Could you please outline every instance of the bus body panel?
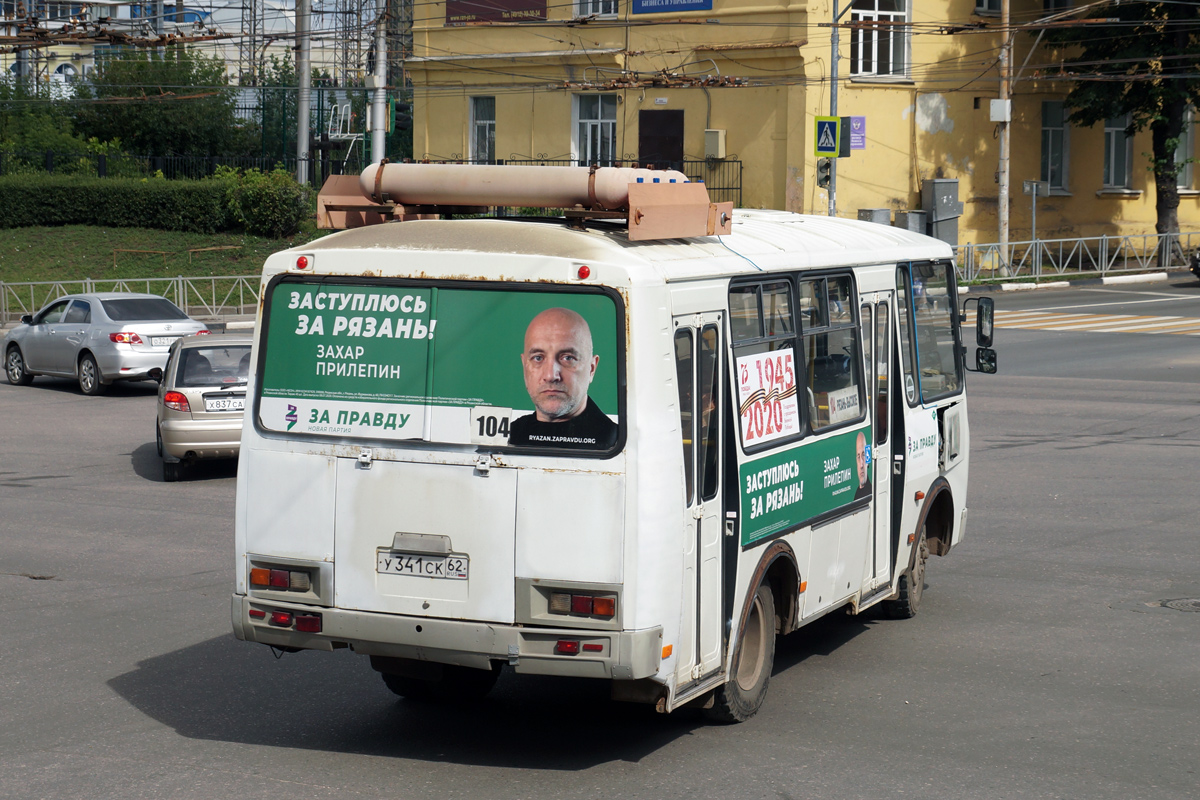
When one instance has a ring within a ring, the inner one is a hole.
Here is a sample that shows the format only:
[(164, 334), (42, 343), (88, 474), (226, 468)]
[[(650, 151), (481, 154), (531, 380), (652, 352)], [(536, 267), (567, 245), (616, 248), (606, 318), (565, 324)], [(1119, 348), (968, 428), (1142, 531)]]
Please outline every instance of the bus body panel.
[[(905, 458), (905, 475), (870, 502), (857, 501), (742, 545), (741, 467), (786, 452), (806, 461), (856, 433), (872, 434), (872, 415), (748, 455), (739, 440), (729, 300), (731, 281), (823, 270), (853, 276), (854, 300), (888, 305), (892, 348), (900, 347), (896, 269), (902, 262), (948, 258), (948, 247), (919, 236), (858, 223), (769, 212), (739, 212), (732, 237), (632, 244), (616, 232), (498, 221), (411, 222), (337, 234), (269, 258), (262, 287), (281, 274), (316, 281), (422, 286), (440, 280), (448, 288), (551, 292), (606, 286), (623, 303), (623, 449), (609, 457), (495, 452), (487, 447), (343, 436), (297, 438), (253, 424), (245, 425), (239, 470), (236, 543), (239, 560), (232, 615), (239, 638), (280, 646), (325, 649), (348, 644), (358, 653), (480, 667), (503, 660), (522, 672), (654, 681), (668, 710), (723, 682), (734, 668), (741, 623), (769, 555), (795, 564), (794, 583), (778, 582), (776, 601), (797, 625), (848, 603), (857, 611), (889, 596), (910, 559), (923, 504), (916, 496), (944, 477), (953, 511), (949, 542), (961, 539), (969, 441), (964, 393), (908, 407), (898, 374), (890, 375), (891, 397), (903, 422), (891, 450)], [(721, 416), (721, 487), (712, 501), (686, 503), (684, 411), (676, 368), (676, 332), (715, 324), (720, 339), (720, 413), (732, 407), (733, 425)], [(248, 586), (248, 569), (274, 556), (282, 565), (312, 563), (325, 579), (320, 636), (273, 629), (252, 614), (259, 608), (305, 609), (306, 601)], [(613, 594), (620, 608), (612, 621), (549, 616), (544, 603), (552, 591)], [(426, 552), (465, 556), (466, 578), (380, 571), (388, 553)], [(590, 653), (563, 657), (554, 648), (563, 635), (596, 645)], [(264, 290), (254, 361), (272, 358), (264, 349)], [(939, 459), (947, 438), (957, 437), (963, 456)], [(899, 506), (899, 530), (893, 533), (889, 497)], [(874, 474), (891, 474), (892, 463), (876, 461)], [(794, 575), (777, 564), (768, 569), (772, 576)], [(310, 260), (305, 273), (295, 267), (300, 253)]]

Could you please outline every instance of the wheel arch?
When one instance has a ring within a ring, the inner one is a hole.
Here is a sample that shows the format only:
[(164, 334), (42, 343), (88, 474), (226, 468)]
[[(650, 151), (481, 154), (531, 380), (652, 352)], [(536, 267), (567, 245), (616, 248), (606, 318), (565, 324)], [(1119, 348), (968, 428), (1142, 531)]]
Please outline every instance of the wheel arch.
[(740, 637), (750, 610), (751, 603), (759, 585), (766, 583), (771, 591), (775, 606), (777, 633), (782, 634), (791, 632), (799, 626), (800, 616), (799, 588), (801, 575), (796, 556), (791, 546), (786, 541), (776, 540), (762, 554), (747, 586), (736, 631), (737, 639)]
[[(943, 556), (949, 553), (952, 545), (955, 508), (953, 493), (949, 483), (943, 476), (934, 481), (928, 492), (914, 531), (910, 535), (915, 542), (915, 536), (924, 526), (931, 555)], [(910, 567), (914, 555), (910, 554)]]

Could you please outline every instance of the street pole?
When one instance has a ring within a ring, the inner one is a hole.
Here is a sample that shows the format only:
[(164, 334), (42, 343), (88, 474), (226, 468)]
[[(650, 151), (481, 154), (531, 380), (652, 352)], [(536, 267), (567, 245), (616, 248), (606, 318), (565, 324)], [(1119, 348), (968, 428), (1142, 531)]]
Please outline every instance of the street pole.
[(386, 155), (386, 145), (385, 141), (386, 123), (385, 117), (386, 109), (387, 59), (386, 22), (387, 15), (386, 0), (378, 0), (377, 7), (379, 13), (376, 34), (375, 83), (372, 107), (372, 153), (371, 158), (373, 163), (380, 163)]
[(1011, 58), (1013, 38), (1010, 29), (1010, 0), (1001, 0), (1001, 29), (1004, 38), (1000, 54), (1000, 83), (999, 94), (1004, 110), (999, 124), (998, 205), (999, 241), (1003, 268), (1008, 264), (1010, 171), (1011, 80)]
[(296, 58), (298, 83), (297, 106), (296, 181), (302, 185), (307, 183), (309, 179), (311, 74), (311, 0), (297, 0), (295, 25), (297, 41), (297, 54)]
[[(839, 56), (840, 32), (839, 24), (840, 18), (851, 8), (852, 0), (847, 0), (846, 4), (839, 12), (837, 0), (832, 0), (833, 6), (833, 25), (831, 31), (831, 62), (830, 75), (831, 79), (830, 108), (829, 116), (838, 117)], [(834, 157), (830, 159), (830, 183), (828, 191), (828, 216), (836, 217), (836, 194), (838, 158)]]

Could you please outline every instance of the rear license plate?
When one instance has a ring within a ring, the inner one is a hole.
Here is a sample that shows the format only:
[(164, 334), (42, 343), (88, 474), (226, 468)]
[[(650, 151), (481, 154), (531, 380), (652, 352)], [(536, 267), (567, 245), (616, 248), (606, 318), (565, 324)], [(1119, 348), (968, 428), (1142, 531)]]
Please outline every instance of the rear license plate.
[(228, 396), (224, 397), (204, 397), (205, 412), (238, 411), (244, 410), (245, 399), (244, 396)]
[(151, 346), (170, 346), (178, 337), (151, 337)]
[(441, 579), (464, 580), (468, 579), (468, 557), (461, 555), (440, 555), (407, 553), (387, 551), (377, 553), (377, 572), (383, 574), (416, 576)]

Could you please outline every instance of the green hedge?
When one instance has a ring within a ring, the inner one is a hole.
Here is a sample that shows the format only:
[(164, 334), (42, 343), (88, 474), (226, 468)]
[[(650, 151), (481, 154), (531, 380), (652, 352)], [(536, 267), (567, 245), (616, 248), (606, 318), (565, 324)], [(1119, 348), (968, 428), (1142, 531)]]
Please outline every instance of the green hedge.
[(232, 170), (206, 180), (123, 179), (40, 175), (0, 176), (0, 228), (80, 224), (113, 227), (137, 227), (201, 233), (212, 233), (241, 228), (254, 234), (278, 237), (293, 234), (309, 211), (308, 191), (286, 176), (252, 170), (240, 174)]

